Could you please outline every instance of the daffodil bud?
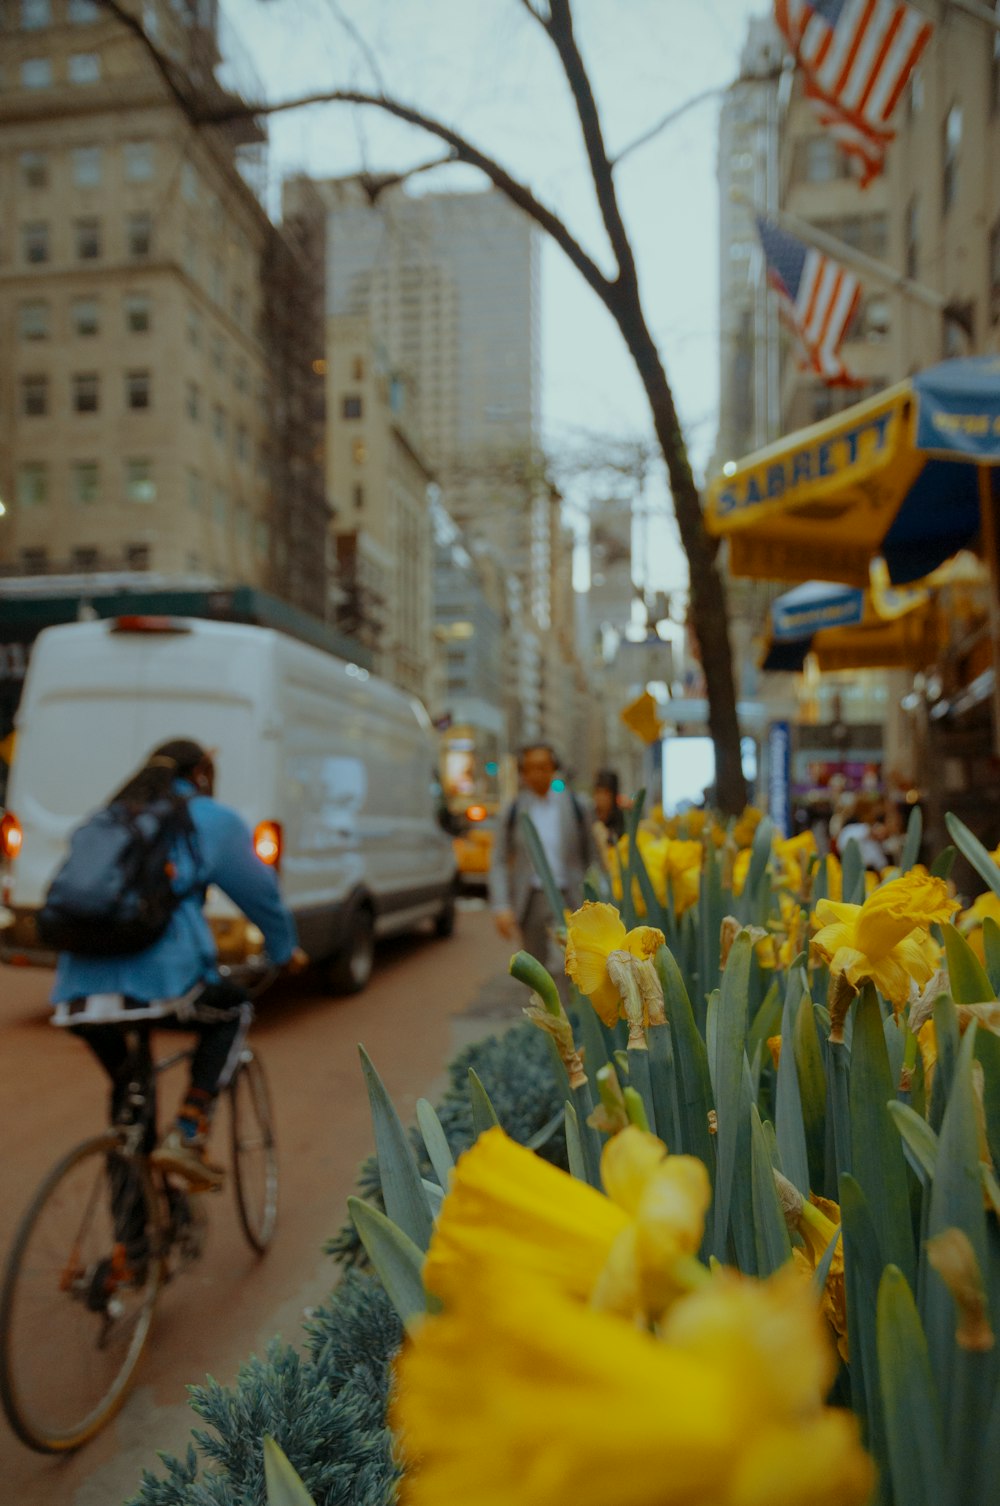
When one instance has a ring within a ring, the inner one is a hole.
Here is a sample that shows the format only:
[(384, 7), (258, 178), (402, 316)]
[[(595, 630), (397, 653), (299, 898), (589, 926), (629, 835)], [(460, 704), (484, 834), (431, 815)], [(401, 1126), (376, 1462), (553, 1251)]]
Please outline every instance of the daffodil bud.
[(951, 1226), (927, 1241), (928, 1259), (952, 1295), (958, 1311), (958, 1324), (955, 1335), (958, 1346), (969, 1351), (986, 1352), (994, 1346), (995, 1339), (989, 1320), (981, 1273), (972, 1245), (964, 1231)]
[(596, 1077), (600, 1103), (586, 1121), (593, 1127), (610, 1136), (614, 1136), (624, 1129), (629, 1122), (622, 1090), (618, 1075), (613, 1065), (609, 1062), (597, 1070)]

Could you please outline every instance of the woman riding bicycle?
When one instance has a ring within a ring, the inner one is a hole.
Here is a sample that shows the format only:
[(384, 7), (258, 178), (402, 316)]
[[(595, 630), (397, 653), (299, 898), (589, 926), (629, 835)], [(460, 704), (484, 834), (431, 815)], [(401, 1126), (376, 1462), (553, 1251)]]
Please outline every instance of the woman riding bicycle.
[[(295, 922), (281, 900), (275, 873), (255, 856), (250, 830), (236, 812), (212, 799), (215, 773), (211, 755), (195, 741), (179, 739), (162, 744), (113, 799), (139, 814), (158, 801), (175, 797), (184, 822), (171, 849), (171, 880), (177, 899), (163, 934), (144, 950), (127, 955), (101, 956), (60, 953), (52, 997), (59, 1023), (65, 1023), (89, 1045), (111, 1078), (113, 1121), (127, 1093), (127, 1050), (122, 1028), (129, 1020), (156, 1017), (158, 1026), (196, 1031), (199, 1039), (191, 1060), (190, 1082), (172, 1129), (149, 1155), (154, 1165), (183, 1177), (192, 1191), (220, 1186), (223, 1170), (207, 1161), (205, 1150), (215, 1104), (238, 1062), (253, 1011), (244, 992), (218, 974), (215, 942), (203, 911), (207, 886), (216, 884), (263, 933), (265, 953), (274, 965), (298, 970), (307, 960), (296, 944)], [(118, 999), (121, 1008), (107, 1022), (87, 1023), (89, 1003), (97, 997)], [(196, 998), (183, 1019), (171, 1014), (170, 1006), (195, 993)]]

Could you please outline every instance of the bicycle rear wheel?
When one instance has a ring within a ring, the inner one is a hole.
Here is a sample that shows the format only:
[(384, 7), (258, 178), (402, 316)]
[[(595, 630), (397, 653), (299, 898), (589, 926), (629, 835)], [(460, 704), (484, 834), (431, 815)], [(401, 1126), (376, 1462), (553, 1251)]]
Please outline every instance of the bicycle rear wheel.
[(252, 1052), (247, 1049), (229, 1087), (232, 1151), (237, 1208), (244, 1233), (251, 1247), (260, 1253), (266, 1251), (272, 1239), (277, 1219), (278, 1193), (278, 1168), (269, 1093), (262, 1065)]
[[(119, 1410), (145, 1343), (162, 1274), (160, 1217), (144, 1161), (123, 1150), (119, 1135), (109, 1133), (84, 1142), (57, 1163), (40, 1186), (18, 1229), (7, 1263), (0, 1298), (0, 1400), (12, 1428), (26, 1445), (39, 1451), (55, 1453), (75, 1450), (98, 1432)], [(145, 1229), (147, 1256), (129, 1261), (122, 1239), (122, 1199), (127, 1199), (129, 1228)], [(117, 1219), (112, 1207), (113, 1196), (119, 1207)]]

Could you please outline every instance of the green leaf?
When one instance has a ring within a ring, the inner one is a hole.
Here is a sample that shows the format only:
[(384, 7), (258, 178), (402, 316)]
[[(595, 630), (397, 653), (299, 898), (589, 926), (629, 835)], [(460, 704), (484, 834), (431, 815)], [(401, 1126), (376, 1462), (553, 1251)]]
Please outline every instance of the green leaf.
[(953, 846), (947, 846), (931, 864), (929, 872), (932, 876), (945, 880), (949, 879), (957, 857), (957, 849)]
[(916, 1281), (916, 1269), (905, 1162), (899, 1137), (894, 1133), (887, 1103), (895, 1097), (881, 1015), (873, 986), (865, 985), (855, 1007), (849, 1088), (852, 1173), (863, 1191), (875, 1221), (884, 1264), (897, 1264), (911, 1281)]
[(919, 805), (914, 805), (910, 813), (903, 849), (900, 860), (900, 869), (903, 874), (908, 873), (918, 861), (920, 848), (923, 832), (923, 817)]
[(533, 822), (528, 814), (522, 811), (517, 814), (523, 838), (551, 912), (557, 927), (562, 927), (564, 920), (565, 900), (555, 880), (543, 846)]
[(383, 1198), (388, 1216), (420, 1249), (426, 1251), (433, 1229), (431, 1210), (423, 1187), (421, 1175), (402, 1124), (381, 1079), (363, 1046), (358, 1046), (369, 1099)]
[(743, 1053), (738, 1107), (735, 1118), (737, 1129), (735, 1159), (735, 1169), (729, 1213), (729, 1226), (737, 1269), (748, 1275), (757, 1275), (757, 1245), (753, 1190), (751, 1117), (753, 1105), (752, 1088), (749, 1066)]
[(876, 1338), (876, 1310), (879, 1285), (884, 1267), (878, 1236), (869, 1205), (860, 1186), (852, 1176), (844, 1173), (839, 1180), (839, 1199), (841, 1212), (850, 1361), (851, 1400), (853, 1409), (862, 1420), (867, 1419), (866, 1442), (878, 1463), (886, 1460), (884, 1427), (879, 1389)]
[(721, 873), (719, 856), (712, 841), (705, 845), (705, 857), (701, 880), (698, 910), (699, 941), (698, 960), (698, 985), (694, 1002), (696, 1018), (700, 1028), (704, 1029), (704, 1001), (720, 984), (721, 927), (725, 914), (723, 903)]
[(715, 1168), (714, 1138), (709, 1131), (709, 1113), (713, 1106), (708, 1060), (705, 1043), (698, 1031), (684, 981), (673, 955), (667, 947), (661, 947), (656, 954), (655, 964), (664, 994), (666, 1012), (670, 1025), (676, 1077), (682, 1150), (703, 1160), (714, 1182)]
[(265, 1435), (263, 1441), (264, 1474), (267, 1506), (316, 1506), (313, 1498), (306, 1489), (300, 1477), (279, 1446), (270, 1436)]
[(647, 1031), (649, 1075), (657, 1132), (671, 1151), (681, 1151), (682, 1141), (673, 1048), (669, 1023), (649, 1025)]
[(844, 902), (862, 904), (865, 896), (865, 872), (859, 843), (853, 838), (847, 842), (842, 858), (842, 890)]
[(968, 942), (951, 923), (945, 923), (941, 926), (946, 951), (951, 995), (956, 1004), (972, 1004), (992, 1001), (996, 996), (985, 971)]
[(986, 1125), (986, 1134), (991, 1156), (995, 1167), (1000, 1171), (1000, 1038), (984, 1027), (976, 1032), (975, 1055), (983, 1070), (983, 1103)]
[(940, 1506), (947, 1496), (942, 1414), (927, 1345), (910, 1288), (900, 1270), (889, 1264), (879, 1284), (877, 1311), (877, 1346), (888, 1450), (891, 1463), (894, 1497), (905, 1506)]
[(775, 1110), (775, 1130), (783, 1173), (805, 1197), (810, 1189), (808, 1153), (794, 1043), (795, 1022), (804, 991), (804, 978), (799, 969), (792, 969), (788, 978), (781, 1030), (782, 1045), (778, 1065)]
[(915, 1112), (912, 1107), (897, 1100), (888, 1102), (888, 1112), (900, 1133), (909, 1162), (925, 1186), (933, 1180), (938, 1155), (938, 1137), (925, 1119)]
[(982, 931), (986, 969), (995, 996), (1000, 996), (1000, 927), (992, 916), (987, 916), (983, 921)]
[(944, 818), (950, 836), (958, 849), (979, 875), (993, 893), (1000, 895), (1000, 869), (986, 848), (965, 824), (954, 813), (948, 812)]
[(771, 898), (771, 887), (768, 869), (771, 859), (775, 828), (774, 823), (768, 818), (764, 818), (759, 824), (754, 834), (751, 850), (751, 856), (744, 888), (739, 900), (738, 918), (746, 924), (763, 925), (766, 920)]
[(821, 1300), (833, 1261), (842, 1238), (842, 1230), (838, 1228), (816, 1266), (812, 1276), (812, 1286), (817, 1298)]
[(454, 1159), (448, 1142), (435, 1109), (427, 1099), (421, 1097), (416, 1103), (416, 1119), (423, 1139), (427, 1154), (441, 1187), (447, 1191), (451, 1171), (454, 1166)]
[(579, 1123), (575, 1109), (568, 1100), (565, 1106), (565, 1128), (569, 1169), (572, 1176), (585, 1184), (588, 1180), (586, 1163), (581, 1140)]
[(739, 1130), (738, 1113), (747, 1028), (747, 991), (752, 947), (749, 934), (742, 930), (733, 942), (723, 977), (717, 1019), (717, 1035), (713, 1078), (718, 1119), (716, 1136), (718, 1161), (714, 1207), (714, 1250), (719, 1259), (725, 1259), (727, 1235)]
[(783, 1010), (783, 1000), (776, 977), (772, 982), (750, 1025), (747, 1038), (747, 1053), (751, 1060), (759, 1047), (766, 1047), (767, 1040), (772, 1036), (780, 1033)]
[(794, 1036), (794, 1054), (798, 1074), (803, 1123), (805, 1133), (810, 1177), (810, 1187), (820, 1190), (824, 1187), (827, 1082), (814, 1006), (809, 995), (805, 994), (800, 1001), (795, 1021)]
[(959, 1047), (959, 1034), (957, 1016), (954, 1004), (949, 996), (942, 994), (934, 1001), (933, 1016), (937, 1048), (937, 1060), (934, 1068), (930, 1110), (928, 1118), (932, 1128), (939, 1132), (950, 1093)]
[[(987, 1231), (979, 1166), (978, 1140), (972, 1068), (977, 1029), (971, 1023), (961, 1040), (953, 1078), (941, 1129), (927, 1225), (928, 1238), (952, 1226), (963, 1231), (970, 1241), (981, 1273), (989, 1270)], [(935, 1372), (944, 1394), (949, 1393), (954, 1355), (955, 1306), (952, 1297), (936, 1272), (929, 1271), (926, 1279), (924, 1322)]]
[(427, 1311), (427, 1300), (422, 1281), (423, 1254), (406, 1234), (379, 1210), (363, 1200), (352, 1196), (347, 1199), (350, 1216), (373, 1267), (404, 1324), (408, 1324), (412, 1318)]
[(791, 1257), (791, 1247), (786, 1223), (779, 1204), (766, 1139), (756, 1105), (750, 1104), (751, 1134), (752, 1200), (758, 1276), (765, 1277), (775, 1271)]
[(625, 818), (625, 832), (627, 839), (627, 852), (628, 856), (623, 881), (623, 891), (620, 909), (625, 926), (630, 929), (635, 925), (638, 918), (635, 911), (633, 878), (635, 877), (635, 858), (638, 848), (636, 839), (645, 799), (645, 789), (636, 792)]
[(491, 1128), (499, 1126), (499, 1121), (489, 1096), (480, 1078), (473, 1068), (468, 1069), (470, 1103), (473, 1127), (477, 1137)]
[(899, 1094), (902, 1070), (904, 1065), (906, 1040), (905, 1029), (902, 1022), (898, 1021), (891, 1010), (883, 1021), (883, 1032), (889, 1065), (889, 1074), (894, 1093)]

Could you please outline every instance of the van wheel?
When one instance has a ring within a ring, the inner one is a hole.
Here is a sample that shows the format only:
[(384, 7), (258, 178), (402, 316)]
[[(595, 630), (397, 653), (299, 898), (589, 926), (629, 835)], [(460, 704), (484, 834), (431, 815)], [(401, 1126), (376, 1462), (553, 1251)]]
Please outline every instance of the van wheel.
[(443, 904), (434, 921), (434, 931), (437, 938), (445, 939), (453, 935), (456, 922), (456, 891), (453, 885), (449, 890)]
[(355, 912), (351, 924), (350, 939), (344, 948), (331, 960), (328, 970), (328, 977), (331, 990), (339, 994), (352, 994), (361, 992), (370, 980), (374, 965), (374, 918), (371, 910), (365, 906)]

